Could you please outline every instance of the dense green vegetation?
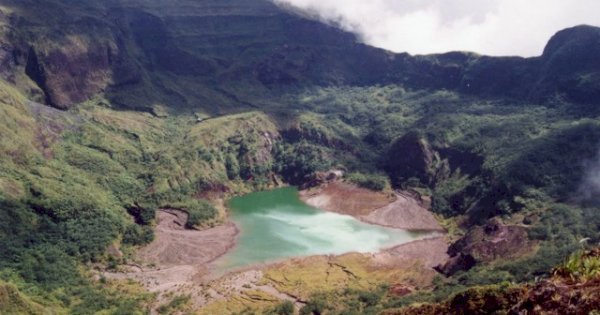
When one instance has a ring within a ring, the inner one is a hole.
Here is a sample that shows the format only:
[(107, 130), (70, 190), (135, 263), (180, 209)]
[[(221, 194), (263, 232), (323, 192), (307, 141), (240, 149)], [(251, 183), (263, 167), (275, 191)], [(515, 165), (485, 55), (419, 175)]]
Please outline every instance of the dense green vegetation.
[[(145, 244), (153, 240), (152, 226), (157, 208), (181, 208), (189, 213), (187, 228), (193, 228), (214, 220), (217, 212), (213, 205), (195, 196), (202, 188), (228, 181), (224, 166), (225, 156), (237, 151), (237, 157), (247, 163), (255, 163), (251, 156), (257, 154), (256, 140), (240, 129), (234, 117), (231, 130), (220, 129), (221, 134), (210, 139), (220, 144), (222, 139), (232, 139), (239, 133), (248, 137), (233, 141), (226, 147), (211, 147), (212, 152), (205, 149), (205, 144), (199, 141), (183, 144), (183, 139), (202, 132), (203, 127), (184, 117), (159, 119), (145, 114), (112, 111), (89, 104), (71, 113), (47, 109), (43, 105), (29, 104), (10, 86), (2, 84), (2, 135), (0, 168), (3, 174), (0, 180), (0, 256), (0, 280), (18, 284), (17, 288), (45, 307), (85, 315), (104, 309), (116, 314), (132, 314), (144, 309), (145, 300), (138, 292), (131, 294), (113, 289), (117, 284), (91, 282), (80, 265), (95, 263), (111, 265), (125, 262), (129, 257), (119, 258), (107, 253), (108, 245), (136, 246)], [(257, 171), (254, 167), (249, 174), (264, 176), (269, 170)], [(238, 118), (261, 119), (258, 114), (249, 114)], [(244, 190), (245, 184), (235, 188)]]
[(347, 179), (351, 182), (361, 187), (377, 191), (381, 191), (389, 187), (388, 177), (380, 174), (365, 174), (356, 172), (347, 175)]
[[(390, 173), (392, 183), (401, 187), (411, 187), (432, 196), (433, 210), (448, 218), (465, 218), (474, 223), (482, 222), (491, 217), (498, 216), (510, 222), (530, 225), (530, 238), (540, 241), (539, 248), (534, 255), (514, 261), (497, 263), (492, 266), (482, 265), (443, 281), (431, 295), (416, 295), (400, 305), (429, 298), (438, 301), (447, 297), (449, 292), (457, 292), (470, 286), (495, 284), (503, 281), (516, 282), (527, 281), (543, 275), (570, 253), (580, 248), (579, 240), (589, 237), (590, 244), (599, 241), (597, 232), (600, 222), (596, 208), (577, 203), (578, 189), (585, 175), (585, 161), (592, 160), (597, 154), (600, 126), (596, 114), (588, 112), (583, 108), (567, 103), (550, 106), (509, 102), (505, 100), (488, 100), (474, 99), (446, 91), (434, 93), (415, 93), (388, 86), (384, 87), (331, 89), (312, 93), (327, 99), (327, 107), (320, 108), (316, 100), (316, 110), (321, 115), (324, 128), (332, 121), (342, 124), (365, 143), (374, 155), (357, 154), (357, 159), (346, 165), (353, 165), (357, 170), (369, 169), (369, 165), (378, 165), (384, 169), (389, 160), (408, 155), (424, 161), (411, 166), (410, 175), (398, 180), (397, 169)], [(401, 141), (402, 146), (396, 148), (392, 140), (401, 138), (409, 132), (421, 134), (427, 145), (412, 145), (410, 141)], [(378, 123), (371, 125), (361, 117), (367, 117)], [(338, 153), (341, 161), (345, 157), (344, 153)], [(400, 117), (395, 113), (407, 113)]]
[(290, 301), (285, 301), (276, 306), (273, 310), (273, 314), (280, 315), (293, 315), (295, 311), (295, 307), (293, 303)]
[(185, 209), (188, 213), (188, 218), (186, 224), (186, 228), (193, 228), (215, 217), (217, 211), (212, 205), (205, 201), (198, 200), (194, 200), (186, 204), (180, 205), (174, 204), (170, 204), (170, 207), (177, 208), (181, 208)]
[[(469, 286), (531, 279), (544, 273), (577, 247), (579, 239), (590, 236), (594, 242), (599, 220), (593, 208), (564, 202), (573, 199), (584, 173), (583, 162), (596, 154), (596, 139), (600, 138), (600, 125), (588, 115), (577, 114), (569, 104), (550, 107), (541, 105), (507, 104), (503, 101), (471, 99), (446, 91), (431, 93), (408, 92), (398, 87), (342, 88), (301, 92), (296, 98), (306, 101), (299, 106), (312, 108), (312, 114), (291, 115), (281, 121), (281, 110), (274, 114), (282, 131), (264, 114), (249, 114), (213, 119), (198, 123), (183, 116), (159, 118), (133, 112), (116, 112), (91, 103), (67, 114), (53, 111), (47, 116), (33, 120), (36, 107), (28, 107), (16, 91), (5, 85), (3, 90), (14, 95), (10, 104), (2, 106), (5, 132), (16, 136), (3, 139), (2, 150), (12, 159), (3, 159), (2, 197), (3, 265), (27, 283), (42, 287), (59, 288), (80, 278), (73, 271), (78, 263), (109, 261), (104, 248), (118, 240), (125, 246), (142, 245), (152, 240), (151, 227), (156, 210), (161, 207), (184, 209), (190, 213), (188, 227), (198, 226), (215, 218), (216, 209), (204, 201), (193, 198), (195, 194), (224, 184), (235, 191), (265, 187), (271, 184), (272, 174), (278, 174), (289, 183), (301, 183), (316, 171), (341, 166), (351, 171), (347, 179), (364, 187), (379, 190), (389, 186), (385, 171), (389, 160), (402, 153), (393, 150), (416, 150), (417, 158), (431, 154), (422, 169), (412, 168), (416, 173), (401, 180), (395, 179), (396, 173), (387, 173), (396, 186), (411, 187), (433, 195), (433, 210), (447, 217), (465, 215), (475, 222), (497, 215), (508, 217), (518, 213), (529, 220), (531, 238), (541, 242), (537, 254), (518, 261), (474, 268), (442, 283), (432, 295), (419, 295), (397, 305), (421, 299), (433, 301)], [(53, 141), (40, 148), (30, 145), (39, 134), (14, 132), (24, 123), (43, 128), (51, 124), (61, 124), (61, 136), (43, 135)], [(409, 131), (417, 130), (427, 142), (423, 150), (411, 146), (394, 148), (393, 143)], [(47, 270), (60, 271), (74, 276), (52, 278)], [(265, 131), (272, 135), (272, 148), (265, 139)], [(319, 97), (327, 99), (328, 106), (321, 108)], [(298, 111), (291, 102), (289, 112)], [(75, 307), (67, 302), (60, 307)]]
[[(466, 295), (480, 297), (490, 290), (510, 297), (513, 286), (498, 283), (528, 281), (544, 275), (566, 256), (581, 247), (580, 239), (599, 242), (600, 219), (597, 200), (584, 200), (582, 184), (591, 161), (596, 159), (600, 137), (598, 28), (583, 26), (558, 33), (539, 58), (492, 58), (466, 53), (420, 56), (396, 55), (355, 43), (354, 36), (283, 11), (263, 0), (205, 1), (185, 0), (169, 3), (162, 1), (3, 1), (0, 5), (0, 38), (3, 47), (0, 92), (0, 297), (9, 296), (9, 303), (0, 303), (0, 313), (40, 313), (43, 308), (58, 313), (90, 314), (102, 311), (109, 314), (145, 313), (150, 297), (131, 284), (94, 278), (89, 269), (129, 262), (131, 249), (152, 242), (154, 218), (160, 208), (177, 208), (189, 213), (187, 228), (200, 228), (218, 223), (218, 211), (209, 199), (285, 184), (304, 185), (315, 172), (336, 168), (348, 170), (348, 181), (373, 190), (392, 188), (412, 189), (432, 198), (432, 209), (454, 227), (452, 238), (495, 217), (509, 224), (526, 226), (530, 238), (537, 242), (535, 254), (521, 258), (479, 265), (435, 282), (435, 289), (401, 298), (387, 298), (384, 292), (323, 292), (301, 309), (303, 314), (333, 312), (367, 314), (416, 302), (437, 302), (472, 286), (491, 285), (491, 290), (471, 289)], [(572, 261), (561, 272), (572, 274), (573, 268), (596, 271), (595, 260)], [(161, 310), (166, 312), (188, 302), (179, 296)], [(290, 304), (281, 304), (273, 312), (289, 314)], [(110, 254), (108, 248), (121, 249), (125, 256)], [(60, 110), (28, 101), (47, 102)]]
[[(10, 159), (3, 159), (2, 198), (3, 266), (33, 286), (60, 288), (78, 279), (74, 266), (80, 263), (109, 261), (104, 249), (116, 241), (126, 246), (137, 246), (152, 241), (151, 226), (157, 208), (170, 207), (189, 211), (188, 228), (213, 220), (217, 212), (213, 206), (194, 197), (197, 193), (224, 185), (232, 192), (269, 186), (275, 173), (287, 182), (301, 184), (316, 171), (341, 166), (349, 170), (348, 180), (377, 191), (388, 186), (388, 177), (394, 185), (413, 188), (432, 195), (433, 210), (449, 218), (463, 214), (475, 223), (493, 216), (523, 215), (531, 227), (531, 238), (542, 242), (536, 255), (514, 262), (477, 267), (443, 282), (431, 296), (419, 295), (408, 300), (433, 300), (472, 285), (529, 280), (544, 273), (577, 247), (579, 239), (590, 236), (594, 242), (599, 220), (592, 208), (570, 203), (584, 174), (583, 162), (594, 157), (600, 126), (590, 115), (576, 112), (569, 103), (551, 106), (508, 103), (504, 101), (474, 99), (446, 91), (431, 93), (410, 92), (395, 86), (306, 90), (296, 96), (284, 95), (290, 113), (311, 109), (312, 113), (284, 115), (281, 108), (270, 116), (254, 113), (211, 119), (198, 123), (185, 116), (159, 118), (133, 112), (115, 112), (92, 103), (67, 113), (51, 111), (44, 118), (33, 118), (40, 105), (28, 106), (17, 92), (6, 86), (2, 90), (15, 96), (2, 108), (5, 132), (14, 136), (3, 138), (2, 149)], [(388, 171), (389, 160), (405, 154), (407, 149), (424, 160), (423, 169), (415, 168), (410, 176)], [(394, 146), (409, 131), (416, 131), (426, 141), (424, 146)], [(31, 132), (53, 124), (61, 126), (60, 136)], [(73, 280), (64, 276), (52, 278), (48, 268), (73, 275)], [(34, 146), (36, 137), (46, 137), (49, 142), (41, 147)], [(29, 124), (30, 133), (16, 133), (22, 124)], [(60, 307), (73, 308), (68, 302)]]

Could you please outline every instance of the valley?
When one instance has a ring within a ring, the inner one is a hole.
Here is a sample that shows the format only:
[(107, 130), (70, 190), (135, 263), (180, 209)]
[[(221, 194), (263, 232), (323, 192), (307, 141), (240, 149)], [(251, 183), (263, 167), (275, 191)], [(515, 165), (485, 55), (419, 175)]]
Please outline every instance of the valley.
[[(415, 232), (370, 226), (338, 214), (322, 212), (301, 204), (296, 191), (290, 187), (233, 198), (230, 203), (229, 220), (223, 225), (199, 231), (185, 229), (187, 213), (181, 210), (161, 209), (157, 213), (154, 241), (135, 253), (134, 264), (123, 266), (119, 272), (105, 272), (100, 276), (112, 279), (133, 279), (150, 291), (158, 294), (157, 305), (166, 304), (175, 296), (189, 297), (189, 304), (203, 314), (225, 313), (246, 308), (265, 309), (273, 307), (282, 301), (293, 301), (299, 310), (318, 288), (354, 287), (368, 289), (383, 285), (407, 286), (404, 290), (415, 290), (414, 283), (425, 286), (433, 273), (432, 268), (445, 262), (447, 247), (446, 239), (438, 226), (431, 230), (422, 227)], [(377, 193), (365, 189), (361, 195), (344, 197), (351, 202), (362, 202), (366, 199), (376, 199)], [(301, 286), (291, 277), (308, 271), (316, 278)], [(362, 190), (352, 185), (335, 182), (331, 184), (358, 191)], [(394, 207), (393, 212), (403, 212), (405, 208), (396, 206), (394, 201), (382, 209)], [(276, 274), (285, 268), (285, 274), (282, 279)], [(323, 279), (318, 276), (319, 269), (327, 274)], [(423, 275), (415, 275), (416, 269)]]
[[(465, 51), (415, 56), (369, 47), (354, 35), (267, 0), (98, 0), (0, 0), (0, 301), (1, 314), (345, 314), (459, 314), (463, 310), (510, 314), (541, 309), (551, 314), (591, 312), (597, 308), (600, 216), (597, 179), (600, 162), (600, 28), (580, 24), (554, 34), (540, 57), (491, 57)], [(248, 207), (281, 200), (285, 206)], [(578, 293), (578, 304), (569, 304), (571, 292)]]

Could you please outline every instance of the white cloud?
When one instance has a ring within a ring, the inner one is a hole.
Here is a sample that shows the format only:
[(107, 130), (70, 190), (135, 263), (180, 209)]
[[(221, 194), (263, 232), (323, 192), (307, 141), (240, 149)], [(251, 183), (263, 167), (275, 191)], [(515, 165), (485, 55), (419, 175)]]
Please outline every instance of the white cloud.
[(510, 55), (533, 56), (540, 55), (549, 38), (559, 30), (581, 24), (600, 25), (600, 0), (272, 0), (277, 3), (291, 5), (303, 10), (315, 13), (322, 19), (338, 23), (343, 29), (357, 33), (365, 43), (397, 52), (408, 52), (414, 54), (423, 54), (453, 51), (470, 51), (490, 55)]
[(584, 162), (584, 167), (585, 173), (583, 182), (579, 189), (579, 194), (578, 198), (585, 202), (589, 202), (600, 205), (600, 151), (599, 149), (595, 159)]

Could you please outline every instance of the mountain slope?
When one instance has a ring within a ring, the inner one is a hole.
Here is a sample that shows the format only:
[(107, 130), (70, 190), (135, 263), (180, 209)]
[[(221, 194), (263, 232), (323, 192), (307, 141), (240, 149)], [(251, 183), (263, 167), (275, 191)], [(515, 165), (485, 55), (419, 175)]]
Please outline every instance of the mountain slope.
[[(264, 107), (277, 101), (277, 93), (318, 85), (322, 86), (399, 84), (411, 89), (449, 89), (480, 96), (510, 96), (516, 99), (546, 102), (562, 95), (575, 102), (597, 104), (598, 87), (596, 83), (600, 67), (595, 56), (600, 48), (598, 28), (582, 26), (561, 32), (551, 40), (543, 55), (537, 58), (493, 58), (458, 52), (439, 55), (417, 56), (391, 53), (357, 43), (355, 36), (284, 10), (265, 0), (239, 1), (173, 1), (169, 2), (104, 0), (91, 3), (80, 1), (14, 1), (4, 0), (4, 77), (23, 86), (25, 92), (60, 108), (66, 108), (101, 93), (115, 104), (126, 107), (147, 109), (159, 104), (169, 107), (191, 107), (215, 112), (255, 106)], [(35, 84), (23, 78), (24, 72)]]
[[(0, 0), (0, 244), (0, 281), (16, 310), (36, 312), (39, 305), (60, 313), (134, 313), (156, 308), (155, 301), (135, 285), (93, 278), (90, 269), (105, 270), (132, 263), (133, 251), (152, 240), (155, 212), (162, 207), (183, 209), (197, 220), (185, 223), (200, 229), (223, 221), (222, 198), (283, 184), (312, 184), (315, 172), (343, 168), (356, 177), (422, 195), (450, 233), (452, 261), (438, 268), (446, 274), (427, 290), (389, 301), (403, 307), (413, 301), (428, 301), (476, 285), (529, 281), (541, 276), (579, 246), (581, 238), (597, 243), (600, 224), (597, 199), (586, 198), (600, 143), (600, 28), (582, 25), (559, 32), (549, 42), (542, 56), (534, 58), (490, 57), (461, 52), (422, 56), (396, 54), (358, 43), (354, 36), (263, 0), (101, 0)], [(345, 307), (373, 301), (371, 292), (324, 292)]]

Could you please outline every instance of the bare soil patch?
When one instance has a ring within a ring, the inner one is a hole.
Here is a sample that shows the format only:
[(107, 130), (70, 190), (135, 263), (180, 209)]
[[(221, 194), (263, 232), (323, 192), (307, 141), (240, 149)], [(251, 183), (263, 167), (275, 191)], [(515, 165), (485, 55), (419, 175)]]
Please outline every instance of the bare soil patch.
[[(154, 241), (137, 252), (136, 259), (140, 264), (130, 266), (119, 273), (104, 273), (109, 278), (137, 280), (150, 291), (158, 293), (154, 308), (167, 303), (175, 296), (186, 295), (191, 296), (191, 308), (199, 310), (199, 314), (229, 314), (249, 308), (263, 309), (284, 300), (292, 301), (299, 309), (311, 292), (347, 287), (367, 288), (378, 283), (387, 283), (412, 289), (429, 285), (436, 273), (432, 267), (444, 263), (447, 259), (447, 240), (443, 236), (411, 242), (371, 254), (351, 253), (339, 256), (326, 255), (292, 259), (272, 264), (249, 267), (245, 269), (219, 275), (211, 263), (223, 255), (234, 246), (238, 233), (236, 226), (231, 222), (206, 230), (185, 230), (187, 214), (181, 210), (163, 209), (158, 212)], [(438, 226), (420, 223), (413, 225), (403, 224), (419, 218), (418, 213), (431, 214), (414, 200), (402, 196), (374, 192), (336, 181), (310, 194), (302, 192), (304, 200), (311, 200), (311, 204), (323, 209), (352, 215), (360, 219), (387, 226), (391, 222), (404, 228), (417, 227), (424, 230), (437, 230)]]
[(408, 230), (435, 231), (445, 231), (440, 225), (432, 213), (425, 207), (424, 203), (408, 194), (397, 192), (390, 194), (363, 189), (351, 184), (339, 181), (326, 184), (320, 187), (302, 191), (300, 194), (303, 201), (312, 206), (320, 209), (353, 216), (365, 222), (383, 226)]
[(185, 223), (187, 219), (187, 215), (185, 212), (171, 209), (165, 209), (158, 212), (158, 223), (155, 232), (155, 240), (147, 246), (141, 249), (138, 253), (138, 258), (146, 263), (154, 264), (163, 267), (186, 265), (204, 265), (213, 261), (226, 253), (229, 249), (233, 247), (238, 231), (234, 224), (230, 223), (202, 231), (185, 229)]
[(419, 230), (444, 231), (432, 213), (422, 206), (417, 200), (406, 194), (396, 193), (397, 200), (366, 215), (360, 217), (360, 219), (366, 222), (389, 227), (410, 230)]
[(214, 297), (202, 285), (210, 271), (209, 264), (223, 255), (234, 246), (239, 231), (233, 223), (228, 223), (217, 227), (204, 230), (193, 230), (185, 229), (185, 223), (187, 219), (187, 213), (178, 210), (168, 209), (162, 209), (157, 214), (157, 225), (155, 229), (155, 240), (150, 244), (140, 249), (135, 258), (142, 263), (131, 265), (119, 273), (103, 273), (107, 277), (117, 279), (133, 279), (138, 281), (151, 292), (159, 293), (156, 306), (166, 303), (172, 296), (177, 295), (189, 294), (192, 298), (194, 304), (199, 307)]
[(319, 187), (301, 191), (300, 196), (303, 201), (312, 206), (323, 210), (355, 216), (367, 215), (373, 211), (389, 204), (395, 200), (394, 195), (369, 190), (344, 182), (337, 181), (335, 182), (327, 183)]
[(425, 269), (430, 269), (443, 263), (449, 258), (447, 251), (448, 251), (448, 239), (444, 236), (437, 237), (421, 240), (419, 240), (404, 244), (385, 250), (378, 254), (381, 258), (386, 255), (390, 255), (394, 261), (398, 262), (419, 261)]

